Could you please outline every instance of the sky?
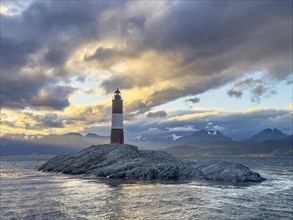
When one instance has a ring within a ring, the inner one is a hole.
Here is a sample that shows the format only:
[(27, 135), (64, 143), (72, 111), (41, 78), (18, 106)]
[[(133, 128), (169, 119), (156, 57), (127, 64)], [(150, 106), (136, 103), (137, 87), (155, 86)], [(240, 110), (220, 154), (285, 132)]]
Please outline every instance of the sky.
[(89, 1), (7, 1), (3, 0), (0, 7), (1, 27), (1, 134), (12, 133), (39, 134), (61, 134), (71, 132), (92, 132), (109, 136), (111, 119), (111, 99), (117, 86), (121, 90), (124, 102), (124, 123), (126, 136), (132, 138), (142, 135), (169, 134), (173, 132), (193, 132), (200, 129), (209, 129), (218, 130), (228, 136), (238, 139), (244, 139), (266, 128), (277, 128), (286, 133), (292, 134), (292, 1)]

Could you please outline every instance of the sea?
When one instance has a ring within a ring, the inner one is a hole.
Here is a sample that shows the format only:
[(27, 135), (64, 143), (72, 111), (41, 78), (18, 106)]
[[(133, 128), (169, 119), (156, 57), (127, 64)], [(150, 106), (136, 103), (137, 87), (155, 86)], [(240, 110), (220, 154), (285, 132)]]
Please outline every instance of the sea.
[[(169, 219), (218, 219), (293, 219), (293, 157), (219, 158), (222, 160), (231, 161), (244, 164), (268, 179), (261, 183), (230, 183), (199, 180), (185, 181), (155, 181), (149, 182), (118, 180), (100, 178), (90, 179), (85, 177), (43, 172), (37, 171), (37, 167), (50, 158), (42, 156), (29, 156), (24, 157), (1, 157), (1, 193), (0, 220), (13, 219), (92, 219), (148, 219), (152, 220)], [(201, 160), (215, 160), (215, 158), (187, 158), (192, 161)]]

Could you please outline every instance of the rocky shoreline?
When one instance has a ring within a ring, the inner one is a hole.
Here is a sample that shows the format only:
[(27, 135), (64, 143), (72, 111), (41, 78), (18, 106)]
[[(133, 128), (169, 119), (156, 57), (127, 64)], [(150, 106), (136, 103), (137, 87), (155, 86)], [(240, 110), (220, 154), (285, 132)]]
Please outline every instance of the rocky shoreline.
[(38, 168), (39, 171), (64, 173), (64, 174), (83, 175), (112, 178), (121, 178), (131, 180), (173, 180), (200, 179), (235, 182), (260, 182), (264, 180), (257, 172), (252, 171), (245, 165), (223, 161), (213, 161), (197, 163), (188, 163), (166, 152), (146, 150), (140, 150), (135, 146), (123, 144), (106, 144), (104, 145), (93, 145), (77, 153), (68, 155), (59, 155), (52, 158)]

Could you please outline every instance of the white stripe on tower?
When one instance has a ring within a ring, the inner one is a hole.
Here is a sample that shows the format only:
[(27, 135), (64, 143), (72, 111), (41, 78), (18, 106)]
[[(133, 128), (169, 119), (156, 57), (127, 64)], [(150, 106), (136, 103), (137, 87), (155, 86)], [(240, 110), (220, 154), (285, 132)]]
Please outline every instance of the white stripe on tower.
[(123, 129), (123, 114), (121, 113), (112, 113), (112, 130), (113, 128), (118, 129)]

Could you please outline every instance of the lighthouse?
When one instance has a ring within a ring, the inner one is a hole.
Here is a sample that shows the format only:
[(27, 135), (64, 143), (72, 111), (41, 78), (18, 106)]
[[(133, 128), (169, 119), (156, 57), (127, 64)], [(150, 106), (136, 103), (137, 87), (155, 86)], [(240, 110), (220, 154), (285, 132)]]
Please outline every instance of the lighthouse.
[(114, 93), (114, 97), (112, 101), (112, 118), (111, 137), (111, 141), (110, 139), (111, 144), (116, 144), (114, 143), (122, 144), (124, 143), (124, 139), (123, 122), (123, 101), (121, 98), (121, 93), (118, 88), (117, 89)]

